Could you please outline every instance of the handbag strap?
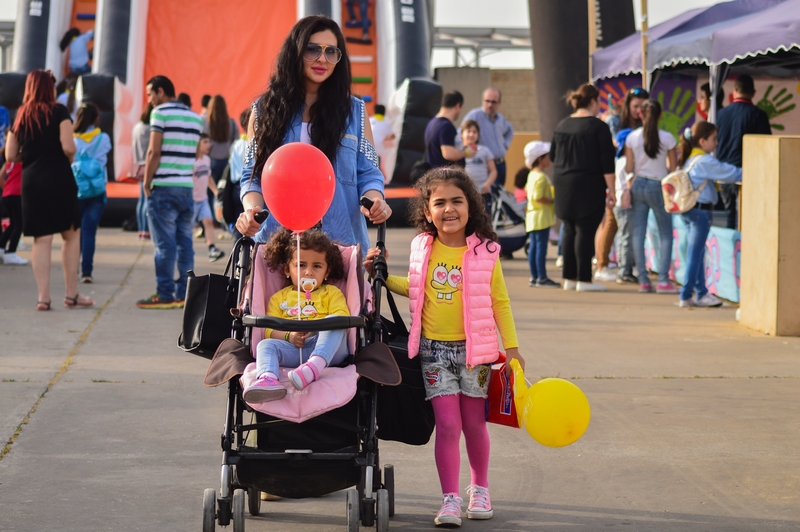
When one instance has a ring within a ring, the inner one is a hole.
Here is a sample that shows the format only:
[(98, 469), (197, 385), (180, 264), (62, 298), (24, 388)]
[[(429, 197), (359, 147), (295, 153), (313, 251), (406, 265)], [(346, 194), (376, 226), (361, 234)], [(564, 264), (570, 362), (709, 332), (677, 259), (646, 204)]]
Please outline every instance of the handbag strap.
[(392, 335), (398, 337), (408, 337), (409, 333), (401, 314), (400, 314), (393, 296), (387, 286), (386, 291), (386, 301), (387, 301), (392, 315), (394, 327), (394, 331), (391, 331)]

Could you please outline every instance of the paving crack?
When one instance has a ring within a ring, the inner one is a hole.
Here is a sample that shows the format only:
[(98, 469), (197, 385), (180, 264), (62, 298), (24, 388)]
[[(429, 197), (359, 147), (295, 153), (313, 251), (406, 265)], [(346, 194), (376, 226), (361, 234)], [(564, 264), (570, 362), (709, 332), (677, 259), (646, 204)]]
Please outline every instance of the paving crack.
[(125, 286), (135, 267), (143, 255), (144, 251), (144, 242), (140, 247), (139, 252), (132, 264), (117, 287), (105, 303), (97, 309), (94, 317), (84, 330), (60, 367), (49, 381), (45, 389), (16, 428), (14, 432), (0, 451), (0, 461), (2, 461), (10, 452), (13, 445), (23, 430), (44, 399), (46, 395), (62, 378), (74, 361), (75, 357), (85, 342), (94, 326), (98, 322), (104, 311), (115, 299), (118, 294)]

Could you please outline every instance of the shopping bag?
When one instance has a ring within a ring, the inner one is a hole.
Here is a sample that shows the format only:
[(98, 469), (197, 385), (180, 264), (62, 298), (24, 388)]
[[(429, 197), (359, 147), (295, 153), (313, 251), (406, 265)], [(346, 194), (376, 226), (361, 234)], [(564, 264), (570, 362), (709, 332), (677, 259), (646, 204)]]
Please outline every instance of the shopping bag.
[(492, 365), (490, 375), (488, 395), (486, 402), (486, 421), (492, 423), (503, 425), (516, 428), (520, 428), (513, 396), (513, 385), (514, 375), (506, 375), (505, 368), (505, 363), (497, 363)]

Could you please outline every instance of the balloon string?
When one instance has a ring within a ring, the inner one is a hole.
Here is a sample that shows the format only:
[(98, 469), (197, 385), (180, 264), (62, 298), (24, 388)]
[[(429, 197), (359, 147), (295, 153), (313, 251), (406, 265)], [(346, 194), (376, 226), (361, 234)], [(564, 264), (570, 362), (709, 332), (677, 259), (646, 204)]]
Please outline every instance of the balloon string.
[[(301, 232), (295, 232), (296, 238), (296, 244), (297, 258), (296, 262), (297, 270), (297, 291), (298, 295), (297, 302), (297, 319), (301, 321), (301, 314), (302, 310), (300, 305), (301, 297), (301, 285), (300, 281), (301, 277), (300, 266), (300, 242)], [(300, 364), (303, 364), (303, 349), (302, 345), (299, 349), (300, 359)]]

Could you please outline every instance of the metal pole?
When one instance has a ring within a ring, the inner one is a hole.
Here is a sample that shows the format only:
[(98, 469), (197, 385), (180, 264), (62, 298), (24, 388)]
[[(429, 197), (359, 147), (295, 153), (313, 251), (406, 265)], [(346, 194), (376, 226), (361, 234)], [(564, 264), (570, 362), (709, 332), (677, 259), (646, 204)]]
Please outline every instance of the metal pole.
[(592, 80), (592, 56), (597, 47), (597, 4), (596, 5), (597, 0), (588, 0), (588, 11), (589, 59), (588, 63), (589, 73), (589, 79)]
[(640, 0), (641, 12), (641, 44), (642, 50), (641, 54), (642, 58), (642, 85), (644, 89), (649, 90), (647, 62), (648, 32), (648, 19), (647, 15), (648, 11), (648, 0)]

